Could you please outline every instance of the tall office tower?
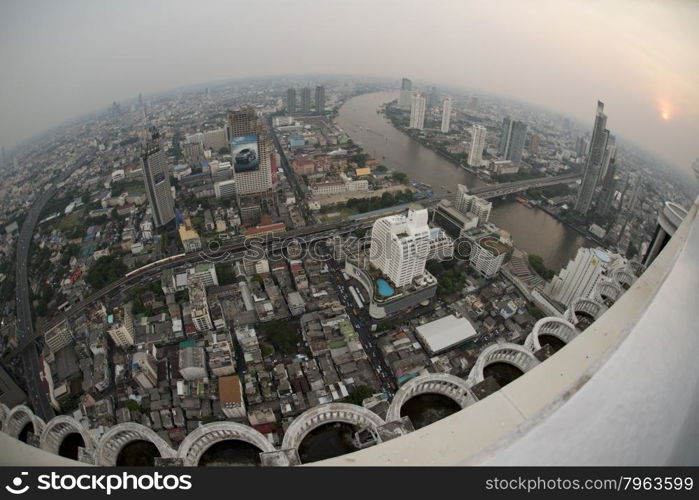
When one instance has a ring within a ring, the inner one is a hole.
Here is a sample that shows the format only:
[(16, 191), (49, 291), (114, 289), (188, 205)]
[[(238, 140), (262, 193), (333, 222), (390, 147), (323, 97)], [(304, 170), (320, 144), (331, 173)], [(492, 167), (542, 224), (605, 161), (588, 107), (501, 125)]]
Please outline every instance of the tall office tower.
[(311, 113), (311, 89), (308, 87), (303, 87), (301, 93), (301, 113)]
[(236, 196), (242, 219), (245, 224), (257, 223), (263, 211), (270, 213), (275, 204), (273, 183), (272, 164), (273, 146), (265, 128), (252, 108), (242, 108), (236, 111), (229, 112), (229, 121), (228, 126), (236, 190)]
[(291, 115), (296, 113), (296, 91), (292, 88), (288, 88), (286, 95), (286, 108), (287, 114)]
[(141, 156), (141, 166), (145, 183), (147, 197), (156, 227), (162, 227), (175, 218), (174, 205), (169, 177), (169, 173), (165, 155), (160, 143), (160, 136), (156, 129), (151, 129), (150, 135), (145, 144), (144, 152)]
[(412, 81), (406, 78), (403, 78), (402, 81), (398, 104), (400, 108), (404, 108), (405, 109), (410, 108), (411, 104), (412, 94)]
[(576, 153), (577, 157), (581, 158), (584, 157), (587, 152), (589, 144), (588, 143), (587, 139), (584, 137), (579, 137), (576, 143)]
[(527, 125), (520, 121), (513, 120), (509, 117), (505, 117), (503, 120), (501, 140), (500, 139), (499, 153), (502, 158), (511, 161), (516, 164), (520, 163), (526, 139)]
[(424, 128), (424, 123), (426, 102), (425, 98), (418, 94), (414, 94), (411, 101), (410, 128), (421, 130)]
[(441, 133), (448, 133), (450, 128), (450, 122), (452, 106), (452, 97), (448, 96), (444, 98), (443, 105), (441, 127)]
[(532, 134), (530, 138), (528, 150), (531, 155), (535, 155), (538, 154), (540, 145), (540, 139), (539, 135), (535, 134)]
[(436, 87), (432, 86), (427, 94), (426, 99), (426, 105), (427, 109), (429, 109), (438, 105), (438, 95), (436, 89)]
[(589, 212), (592, 202), (602, 166), (609, 136), (609, 130), (606, 129), (606, 123), (607, 117), (604, 113), (604, 104), (598, 100), (597, 107), (597, 111), (594, 126), (582, 182), (576, 202), (575, 209), (580, 214), (585, 215)]
[(601, 216), (605, 216), (611, 207), (614, 198), (616, 183), (615, 179), (616, 167), (615, 161), (616, 153), (616, 147), (613, 145), (609, 145), (605, 153), (605, 158), (604, 162), (605, 166), (605, 171), (602, 185), (602, 189), (595, 208), (596, 213)]
[(6, 150), (4, 146), (1, 149), (0, 158), (1, 166), (5, 167), (8, 163), (8, 160)]
[(555, 300), (567, 306), (575, 299), (579, 297), (590, 297), (598, 281), (606, 271), (623, 257), (606, 252), (600, 249), (580, 248), (575, 258), (569, 261), (568, 265), (558, 273), (546, 287), (547, 294)]
[[(658, 215), (657, 224), (653, 238), (647, 250), (642, 262), (645, 266), (649, 266), (663, 249), (674, 234), (684, 218), (687, 214), (686, 210), (678, 204), (671, 202), (665, 202)], [(697, 169), (698, 175), (699, 177), (699, 169)], [(699, 163), (695, 162), (696, 163), (699, 167)]]
[(479, 226), (486, 223), (488, 221), (492, 208), (492, 203), (469, 193), (468, 187), (459, 183), (457, 186), (457, 198), (455, 204), (455, 208), (460, 212), (464, 214), (470, 213), (477, 217)]
[(642, 183), (640, 177), (629, 177), (626, 185), (621, 203), (621, 207), (623, 212), (632, 212), (635, 208), (637, 201), (640, 188)]
[(372, 227), (370, 261), (372, 265), (380, 270), (398, 287), (410, 284), (415, 278), (423, 275), (430, 246), (430, 229), (428, 225), (428, 212), (426, 208), (419, 210), (409, 210), (407, 215), (396, 215), (384, 217), (377, 220)]
[(481, 125), (474, 124), (472, 127), (471, 136), (471, 146), (467, 162), (469, 166), (476, 167), (480, 167), (482, 163), (482, 156), (485, 144), (485, 141), (487, 133), (487, 129)]
[(316, 86), (315, 91), (315, 111), (319, 114), (323, 114), (325, 110), (325, 90), (324, 86)]

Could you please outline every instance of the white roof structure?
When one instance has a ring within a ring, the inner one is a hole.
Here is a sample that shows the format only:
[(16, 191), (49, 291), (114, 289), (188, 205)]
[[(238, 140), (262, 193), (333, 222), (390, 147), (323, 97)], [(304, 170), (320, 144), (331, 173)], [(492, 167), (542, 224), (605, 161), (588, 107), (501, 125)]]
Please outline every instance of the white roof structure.
[(458, 318), (452, 314), (421, 326), (417, 327), (417, 331), (418, 335), (427, 349), (433, 354), (439, 353), (479, 335), (470, 322), (464, 318)]

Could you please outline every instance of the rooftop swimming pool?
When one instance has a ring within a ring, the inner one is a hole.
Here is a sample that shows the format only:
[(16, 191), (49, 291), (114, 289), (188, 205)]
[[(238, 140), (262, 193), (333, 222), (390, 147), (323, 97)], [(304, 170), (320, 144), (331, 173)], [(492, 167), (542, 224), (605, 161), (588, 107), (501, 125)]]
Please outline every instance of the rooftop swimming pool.
[(389, 297), (394, 294), (394, 290), (385, 279), (378, 279), (376, 283), (378, 287), (378, 293), (383, 297)]

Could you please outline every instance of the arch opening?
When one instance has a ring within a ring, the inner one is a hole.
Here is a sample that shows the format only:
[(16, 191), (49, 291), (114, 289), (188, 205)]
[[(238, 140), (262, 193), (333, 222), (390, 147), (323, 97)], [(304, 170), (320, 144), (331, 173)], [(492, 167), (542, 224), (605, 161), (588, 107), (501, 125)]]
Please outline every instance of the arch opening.
[(84, 448), (86, 444), (81, 434), (76, 432), (71, 432), (63, 438), (58, 449), (58, 455), (69, 459), (78, 460), (80, 446)]
[(22, 428), (17, 437), (18, 440), (24, 443), (27, 443), (28, 437), (30, 432), (35, 434), (35, 429), (33, 423), (29, 420)]
[(116, 461), (116, 466), (144, 466), (151, 467), (155, 465), (155, 458), (162, 457), (155, 443), (145, 440), (135, 440), (126, 444), (118, 453)]
[(234, 439), (230, 439), (217, 442), (208, 447), (199, 459), (198, 466), (257, 466), (261, 465), (260, 453), (263, 452), (257, 446), (245, 441)]
[(556, 352), (566, 345), (564, 341), (557, 337), (553, 335), (547, 334), (539, 334), (539, 341), (542, 347), (548, 344), (554, 352)]
[(440, 420), (461, 410), (460, 404), (452, 398), (442, 394), (432, 393), (423, 393), (410, 398), (402, 406), (400, 410), (400, 417), (409, 416), (415, 430), (421, 428)]
[(343, 422), (328, 422), (317, 427), (310, 431), (303, 439), (298, 448), (299, 457), (302, 463), (310, 463), (339, 456), (356, 451), (360, 449), (356, 444), (354, 440), (355, 433), (360, 430), (357, 426)]
[(483, 374), (484, 378), (493, 377), (501, 388), (505, 386), (520, 377), (524, 372), (519, 368), (512, 364), (500, 361), (492, 363), (485, 366), (483, 370)]
[(583, 331), (591, 325), (595, 320), (594, 316), (584, 311), (575, 311), (575, 316), (577, 320), (576, 327), (581, 331)]

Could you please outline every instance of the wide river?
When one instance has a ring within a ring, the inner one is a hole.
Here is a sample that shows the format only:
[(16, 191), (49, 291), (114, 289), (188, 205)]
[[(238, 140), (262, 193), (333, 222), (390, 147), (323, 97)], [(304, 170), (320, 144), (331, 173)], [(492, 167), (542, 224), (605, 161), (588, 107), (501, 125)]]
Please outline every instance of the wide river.
[[(473, 187), (484, 185), (482, 180), (417, 142), (395, 128), (383, 115), (377, 112), (381, 105), (396, 98), (398, 94), (387, 92), (379, 92), (360, 95), (350, 99), (340, 109), (336, 122), (355, 142), (363, 147), (366, 153), (383, 162), (387, 167), (406, 173), (411, 180), (429, 184), (435, 192), (445, 193), (443, 186), (455, 193), (458, 183)], [(548, 267), (557, 271), (574, 257), (580, 246), (591, 246), (589, 242), (576, 232), (541, 210), (527, 207), (513, 200), (494, 200), (491, 221), (511, 233), (515, 245), (528, 253), (540, 255)]]

